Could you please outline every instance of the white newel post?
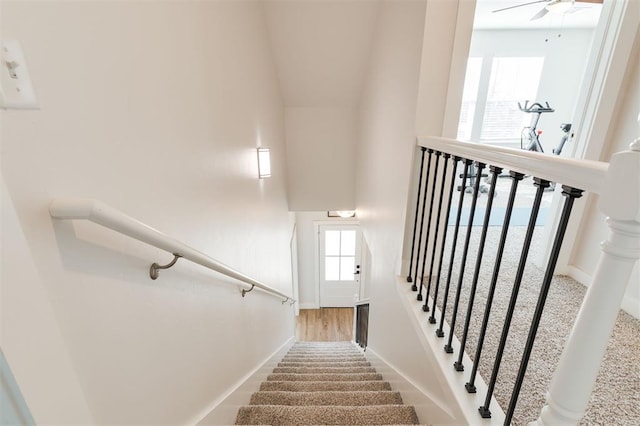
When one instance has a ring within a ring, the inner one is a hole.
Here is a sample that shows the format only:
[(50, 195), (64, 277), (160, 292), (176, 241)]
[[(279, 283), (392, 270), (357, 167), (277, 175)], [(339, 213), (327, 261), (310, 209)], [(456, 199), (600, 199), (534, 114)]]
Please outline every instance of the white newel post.
[(640, 138), (630, 145), (630, 150), (616, 154), (612, 157), (600, 202), (600, 208), (608, 217), (607, 222), (609, 229), (608, 239), (601, 244), (602, 253), (591, 285), (588, 289), (575, 323), (552, 379), (547, 396), (547, 402), (534, 424), (552, 426), (577, 424), (586, 411), (599, 369), (617, 317), (621, 303), (635, 263), (640, 257)]

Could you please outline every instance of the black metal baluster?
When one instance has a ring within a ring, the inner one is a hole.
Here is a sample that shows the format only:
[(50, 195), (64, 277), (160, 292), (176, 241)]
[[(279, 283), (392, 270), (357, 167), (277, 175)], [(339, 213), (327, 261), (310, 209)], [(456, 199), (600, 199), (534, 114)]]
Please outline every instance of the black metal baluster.
[[(448, 341), (444, 351), (447, 353), (453, 353), (453, 347), (451, 346), (453, 338), (457, 314), (460, 297), (469, 245), (473, 224), (473, 223), (481, 179), (477, 177), (475, 181), (473, 196), (469, 216), (467, 231), (462, 255), (461, 266), (453, 309)], [(477, 163), (477, 176), (481, 175), (486, 164), (481, 163)], [(464, 186), (461, 190), (464, 191)]]
[[(418, 294), (416, 299), (419, 301), (423, 300), (422, 292), (427, 255), (428, 255), (428, 245), (433, 214), (433, 206), (435, 195), (436, 186), (438, 170), (440, 156), (443, 154), (439, 151), (435, 152), (436, 157), (435, 168), (433, 178), (429, 208), (429, 215), (425, 243), (425, 248), (423, 260), (422, 265), (422, 277)], [(428, 291), (427, 293), (427, 299), (428, 297)], [(430, 276), (429, 281), (430, 283)]]
[(492, 277), (485, 307), (484, 315), (476, 348), (476, 352), (469, 382), (464, 385), (469, 393), (476, 393), (475, 380), (476, 376), (489, 318), (501, 263), (510, 223), (514, 203), (517, 191), (518, 183), (524, 178), (524, 174), (511, 171), (510, 175), (512, 179), (512, 183), (510, 193), (508, 200), (503, 223), (501, 236), (498, 248)]
[(436, 331), (436, 335), (441, 338), (444, 337), (443, 327), (448, 299), (449, 292), (456, 249), (458, 234), (462, 211), (465, 191), (464, 190), (466, 183), (469, 167), (472, 163), (472, 160), (464, 159), (460, 157), (454, 157), (455, 163), (450, 194), (451, 197), (454, 188), (457, 168), (457, 162), (463, 159), (464, 165), (460, 195), (458, 206), (451, 251), (448, 273), (445, 289), (440, 321), (439, 327)]
[(504, 425), (510, 425), (515, 409), (524, 378), (539, 325), (542, 315), (560, 251), (572, 208), (575, 199), (581, 197), (583, 192), (582, 190), (563, 185), (562, 188), (562, 193), (565, 198), (565, 202), (547, 266), (539, 296), (530, 328), (514, 388), (506, 415)]
[[(454, 157), (454, 168), (452, 174), (452, 182), (450, 186), (449, 197), (447, 207), (447, 214), (445, 218), (441, 248), (439, 264), (437, 272), (437, 278), (434, 290), (432, 313), (428, 320), (430, 324), (435, 324), (436, 320), (434, 316), (439, 288), (440, 278), (441, 271), (448, 224), (452, 193), (455, 182), (455, 169), (456, 161)], [(436, 229), (434, 240), (430, 274), (430, 281), (432, 275), (433, 265), (435, 261), (435, 256), (438, 232), (438, 229), (440, 225), (442, 201), (444, 193), (447, 170), (448, 160), (452, 155), (445, 153), (444, 156), (444, 166), (437, 217), (438, 226)], [(423, 310), (428, 311), (429, 309), (426, 301)], [(431, 280), (428, 285), (431, 286)], [(429, 294), (429, 290), (427, 290), (427, 295)]]
[[(449, 154), (445, 154), (444, 159), (444, 168), (442, 172), (442, 182), (440, 186), (440, 197), (438, 200), (438, 211), (436, 214), (436, 228), (433, 235), (433, 244), (431, 247), (431, 262), (429, 265), (429, 284), (427, 284), (427, 291), (422, 310), (429, 313), (429, 294), (431, 291), (431, 284), (433, 276), (433, 265), (436, 261), (436, 247), (438, 243), (438, 231), (440, 228), (440, 219), (442, 211), (442, 197), (444, 193), (445, 180), (447, 176), (447, 160), (450, 156)], [(434, 301), (433, 308), (435, 308), (435, 295), (433, 298)], [(440, 281), (440, 276), (438, 276), (436, 280)], [(435, 181), (433, 187), (435, 191)], [(447, 225), (445, 222), (445, 228)]]
[(539, 178), (534, 178), (534, 184), (537, 188), (527, 229), (516, 275), (510, 298), (509, 304), (504, 322), (491, 376), (489, 383), (484, 405), (478, 408), (482, 418), (491, 418), (491, 413), (489, 408), (506, 343), (510, 326), (515, 308), (524, 271), (540, 207), (543, 194), (546, 188), (550, 187), (550, 182)]
[(423, 229), (424, 217), (426, 210), (427, 186), (429, 179), (431, 162), (432, 154), (435, 150), (428, 148), (427, 151), (429, 155), (428, 159), (426, 176), (425, 177), (425, 187), (423, 195), (422, 205), (422, 209), (420, 225), (418, 239), (418, 244), (416, 256), (416, 265), (414, 278), (412, 287), (412, 291), (417, 291), (418, 289), (416, 284), (419, 271), (419, 264), (421, 246), (423, 234)]
[[(470, 324), (477, 287), (487, 233), (492, 209), (493, 199), (495, 195), (495, 189), (497, 182), (497, 176), (502, 172), (502, 168), (494, 166), (490, 166), (490, 170), (492, 174), (492, 181), (490, 186), (481, 235), (479, 244), (474, 272), (463, 330), (463, 334), (459, 351), (458, 359), (454, 364), (456, 371), (463, 371), (464, 369), (462, 362), (468, 336), (468, 332)], [(479, 175), (481, 175), (481, 170), (479, 167)]]
[(411, 251), (410, 262), (408, 274), (406, 278), (407, 282), (413, 282), (412, 277), (413, 263), (415, 243), (416, 235), (417, 223), (419, 211), (420, 201), (420, 197), (423, 174), (424, 159), (426, 148), (424, 147), (420, 147), (421, 153), (420, 167), (418, 184), (418, 188), (416, 200), (416, 207), (414, 221), (412, 242)]

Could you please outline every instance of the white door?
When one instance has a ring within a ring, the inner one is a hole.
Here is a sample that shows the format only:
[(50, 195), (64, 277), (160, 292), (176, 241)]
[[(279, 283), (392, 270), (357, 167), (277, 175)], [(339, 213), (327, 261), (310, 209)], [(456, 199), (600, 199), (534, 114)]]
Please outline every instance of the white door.
[(361, 233), (357, 225), (321, 225), (319, 229), (319, 265), (320, 307), (354, 307), (354, 301), (359, 297), (361, 241)]

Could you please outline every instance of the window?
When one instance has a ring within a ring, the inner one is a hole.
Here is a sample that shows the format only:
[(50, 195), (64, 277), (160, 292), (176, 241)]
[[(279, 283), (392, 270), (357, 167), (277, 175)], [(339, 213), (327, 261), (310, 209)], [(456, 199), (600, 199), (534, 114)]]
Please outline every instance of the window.
[(356, 230), (326, 230), (325, 235), (325, 281), (354, 281), (356, 245)]
[(528, 125), (531, 117), (518, 109), (517, 103), (527, 100), (535, 100), (538, 90), (544, 57), (497, 57), (493, 61), (480, 139), (488, 141), (511, 139), (518, 139), (524, 126)]
[(467, 65), (460, 116), (457, 139), (467, 141), (471, 139), (472, 130), (480, 80), (482, 63), (482, 58), (469, 58)]
[[(458, 139), (479, 141), (487, 143), (499, 143), (519, 141), (522, 128), (528, 125), (531, 117), (519, 110), (517, 104), (526, 100), (535, 101), (537, 94), (544, 62), (544, 57), (494, 57), (491, 62), (490, 72), (482, 69), (482, 58), (470, 58), (468, 63), (458, 130)], [(473, 126), (478, 121), (482, 122), (480, 126)]]

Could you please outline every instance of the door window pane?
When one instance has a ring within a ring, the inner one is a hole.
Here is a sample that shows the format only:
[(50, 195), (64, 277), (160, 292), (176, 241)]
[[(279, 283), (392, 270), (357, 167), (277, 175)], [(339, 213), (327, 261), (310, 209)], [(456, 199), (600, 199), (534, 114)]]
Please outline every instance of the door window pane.
[(340, 258), (341, 259), (340, 272), (340, 280), (345, 281), (354, 281), (355, 261), (355, 257), (351, 256), (345, 256)]
[(325, 255), (329, 255), (338, 256), (340, 255), (340, 235), (341, 231), (331, 230), (327, 230), (325, 233)]
[(348, 231), (341, 231), (341, 245), (340, 256), (355, 256), (356, 240), (356, 230), (350, 230)]
[(340, 280), (340, 257), (325, 257), (325, 280), (330, 281), (335, 281)]

